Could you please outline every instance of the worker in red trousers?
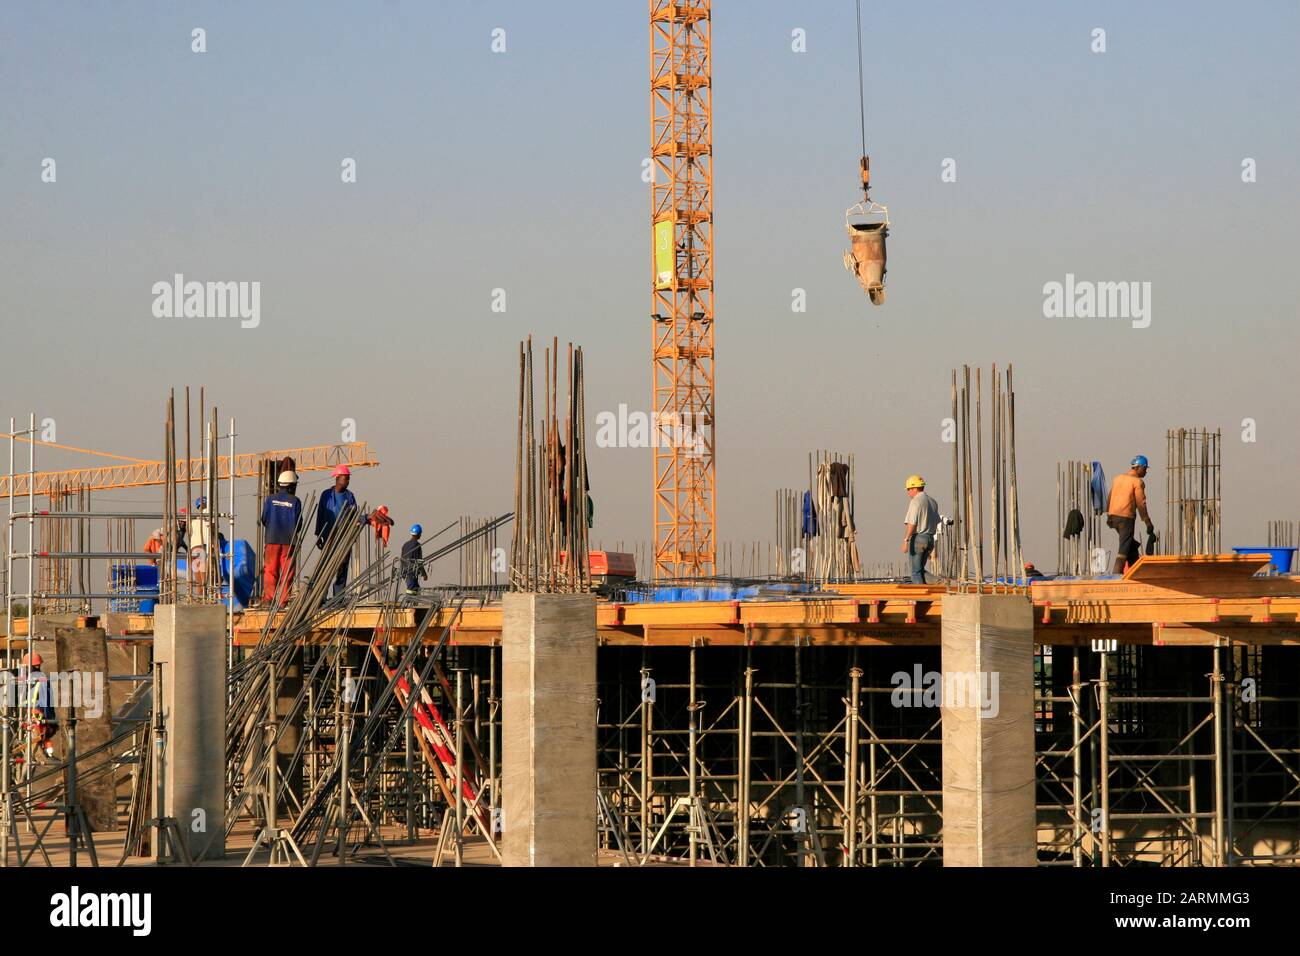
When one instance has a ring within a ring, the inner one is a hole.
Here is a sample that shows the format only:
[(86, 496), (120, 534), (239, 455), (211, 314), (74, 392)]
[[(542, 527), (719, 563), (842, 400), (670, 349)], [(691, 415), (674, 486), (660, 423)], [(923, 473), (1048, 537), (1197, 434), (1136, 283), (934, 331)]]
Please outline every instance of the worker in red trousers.
[(296, 494), (297, 476), (292, 470), (285, 470), (279, 475), (277, 483), (280, 490), (265, 499), (259, 523), (265, 528), (264, 567), (262, 595), (263, 602), (273, 605), (287, 603), (294, 575), (293, 545), (302, 517), (302, 504)]

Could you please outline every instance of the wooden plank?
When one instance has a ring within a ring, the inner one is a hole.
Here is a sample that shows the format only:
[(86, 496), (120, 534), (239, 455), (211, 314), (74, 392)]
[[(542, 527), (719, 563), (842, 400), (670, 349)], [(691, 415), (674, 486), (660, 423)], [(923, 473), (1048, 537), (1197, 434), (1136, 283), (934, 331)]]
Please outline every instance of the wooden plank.
[(1203, 593), (1212, 593), (1219, 581), (1248, 579), (1272, 562), (1268, 554), (1235, 555), (1218, 554), (1185, 556), (1165, 555), (1143, 555), (1125, 574), (1123, 580), (1158, 585), (1167, 588)]
[[(1085, 599), (1105, 601), (1134, 600), (1185, 597), (1188, 592), (1186, 587), (1175, 588), (1114, 578), (1109, 580), (1075, 579), (1040, 581), (1031, 586), (1030, 593), (1036, 604), (1047, 600), (1055, 603), (1073, 599)], [(1247, 577), (1237, 579), (1217, 579), (1209, 596), (1224, 598), (1235, 597), (1300, 596), (1300, 577), (1290, 576)]]

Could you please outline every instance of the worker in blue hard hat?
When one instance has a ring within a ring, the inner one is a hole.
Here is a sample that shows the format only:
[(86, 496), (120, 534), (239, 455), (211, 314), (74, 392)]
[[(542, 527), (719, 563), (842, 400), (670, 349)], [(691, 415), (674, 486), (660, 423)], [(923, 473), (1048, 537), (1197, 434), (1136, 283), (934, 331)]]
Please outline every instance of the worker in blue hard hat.
[(422, 526), (418, 523), (412, 525), (410, 532), (411, 536), (402, 547), (401, 556), (401, 572), (404, 578), (406, 593), (415, 595), (419, 590), (419, 578), (428, 578), (428, 573), (423, 563), (423, 556), (420, 538), (422, 531)]
[(1110, 491), (1107, 510), (1107, 525), (1117, 532), (1119, 539), (1113, 570), (1116, 574), (1124, 574), (1125, 566), (1135, 564), (1139, 558), (1140, 550), (1135, 534), (1136, 519), (1139, 515), (1145, 523), (1149, 537), (1154, 537), (1154, 526), (1148, 511), (1144, 479), (1148, 470), (1148, 459), (1142, 455), (1137, 455), (1131, 461), (1129, 471), (1116, 477)]

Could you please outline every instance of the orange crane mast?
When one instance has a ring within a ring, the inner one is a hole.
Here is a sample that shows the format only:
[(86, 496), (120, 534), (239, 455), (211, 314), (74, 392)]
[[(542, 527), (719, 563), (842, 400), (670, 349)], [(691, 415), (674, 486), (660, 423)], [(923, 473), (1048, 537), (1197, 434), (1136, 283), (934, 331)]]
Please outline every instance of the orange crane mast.
[(712, 577), (716, 566), (716, 474), (715, 465), (711, 35), (710, 0), (650, 0), (652, 215), (652, 394), (654, 413), (653, 476), (654, 578)]

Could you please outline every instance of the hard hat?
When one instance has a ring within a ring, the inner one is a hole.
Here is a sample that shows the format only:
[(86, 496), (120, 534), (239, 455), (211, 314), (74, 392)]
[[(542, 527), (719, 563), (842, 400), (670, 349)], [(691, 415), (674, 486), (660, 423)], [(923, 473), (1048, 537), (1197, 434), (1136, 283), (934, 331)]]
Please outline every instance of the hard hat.
[(908, 477), (905, 484), (905, 489), (921, 488), (925, 488), (925, 481), (922, 476), (915, 474)]
[(1131, 460), (1130, 467), (1148, 467), (1148, 459), (1143, 455), (1137, 455)]
[(340, 465), (335, 467), (331, 474), (331, 477), (350, 476), (350, 469), (345, 465)]
[(39, 667), (43, 664), (43, 660), (40, 654), (34, 652), (30, 652), (24, 656), (24, 663), (29, 666), (35, 667)]
[(1026, 571), (1034, 570), (1036, 568), (1032, 562), (1026, 562), (1024, 566)]
[(281, 472), (278, 478), (278, 484), (283, 485), (294, 484), (298, 482), (298, 477), (294, 471), (290, 470), (286, 470)]
[(412, 525), (410, 531), (412, 535), (418, 536), (422, 534), (422, 526), (418, 523)]

